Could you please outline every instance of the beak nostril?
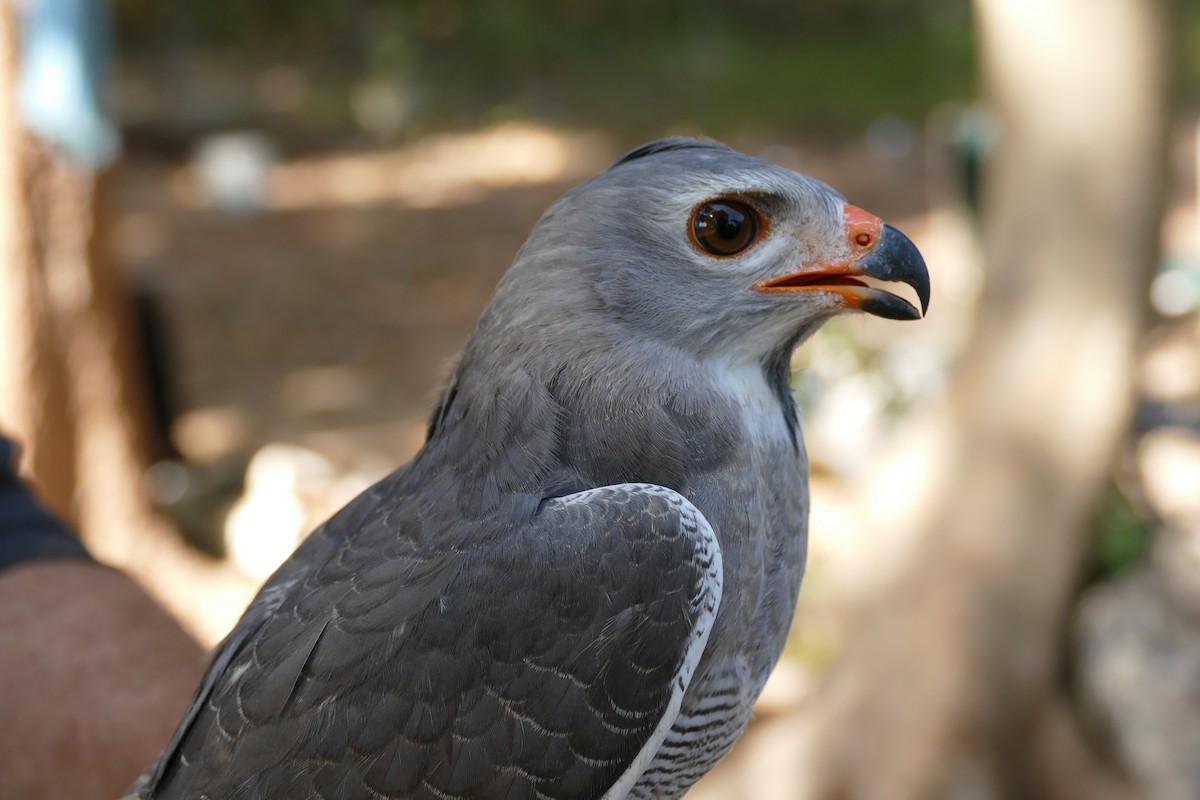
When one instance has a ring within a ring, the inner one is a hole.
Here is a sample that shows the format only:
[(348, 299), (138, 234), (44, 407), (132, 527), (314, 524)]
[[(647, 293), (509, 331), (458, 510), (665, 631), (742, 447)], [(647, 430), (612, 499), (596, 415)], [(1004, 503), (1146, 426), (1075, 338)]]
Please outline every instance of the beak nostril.
[(846, 205), (843, 210), (844, 218), (844, 230), (845, 240), (853, 250), (860, 254), (879, 245), (884, 223), (877, 217), (856, 206)]

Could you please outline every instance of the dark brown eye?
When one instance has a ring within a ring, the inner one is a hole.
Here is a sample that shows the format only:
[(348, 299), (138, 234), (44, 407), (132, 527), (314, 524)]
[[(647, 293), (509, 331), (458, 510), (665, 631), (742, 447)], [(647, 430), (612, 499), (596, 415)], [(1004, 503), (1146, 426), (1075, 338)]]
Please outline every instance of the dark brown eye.
[(718, 256), (733, 256), (747, 249), (757, 240), (760, 230), (759, 217), (754, 209), (742, 201), (730, 199), (708, 201), (698, 207), (693, 215), (691, 228), (694, 241), (698, 247), (710, 254)]

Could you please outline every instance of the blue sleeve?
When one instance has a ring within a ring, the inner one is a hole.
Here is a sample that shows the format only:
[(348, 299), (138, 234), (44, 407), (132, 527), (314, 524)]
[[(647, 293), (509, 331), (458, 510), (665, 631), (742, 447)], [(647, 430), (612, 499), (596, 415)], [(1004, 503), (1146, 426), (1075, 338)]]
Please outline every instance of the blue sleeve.
[(0, 571), (26, 561), (56, 558), (90, 559), (89, 554), (76, 535), (61, 521), (40, 504), (16, 473), (17, 447), (10, 441), (0, 435)]

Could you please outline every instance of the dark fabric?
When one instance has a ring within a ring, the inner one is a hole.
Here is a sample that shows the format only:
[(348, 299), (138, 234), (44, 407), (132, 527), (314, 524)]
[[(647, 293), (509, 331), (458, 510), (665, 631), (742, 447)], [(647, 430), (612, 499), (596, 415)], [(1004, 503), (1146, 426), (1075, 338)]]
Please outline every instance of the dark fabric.
[(9, 440), (0, 435), (0, 571), (27, 561), (55, 558), (74, 558), (91, 559), (86, 548), (66, 525), (42, 506), (17, 475), (18, 448)]

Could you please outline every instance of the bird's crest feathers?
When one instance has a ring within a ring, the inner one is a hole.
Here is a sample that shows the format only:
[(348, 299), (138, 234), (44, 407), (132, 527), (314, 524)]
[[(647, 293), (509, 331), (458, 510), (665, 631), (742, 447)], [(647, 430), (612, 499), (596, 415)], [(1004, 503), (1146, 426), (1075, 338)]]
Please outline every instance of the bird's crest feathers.
[(610, 169), (649, 156), (668, 151), (691, 149), (703, 149), (732, 152), (729, 147), (711, 139), (676, 136), (655, 140), (642, 145), (624, 154), (611, 165)]

